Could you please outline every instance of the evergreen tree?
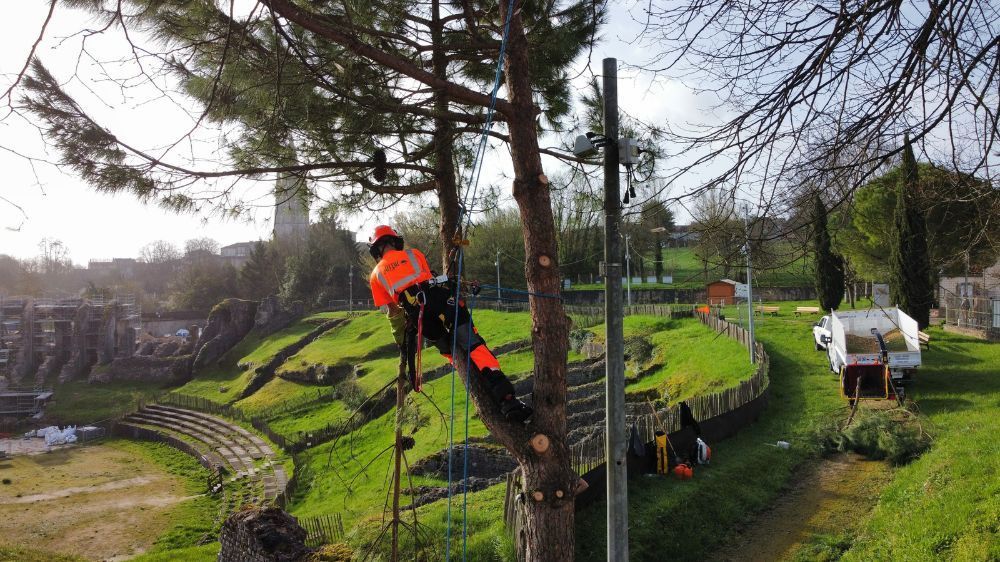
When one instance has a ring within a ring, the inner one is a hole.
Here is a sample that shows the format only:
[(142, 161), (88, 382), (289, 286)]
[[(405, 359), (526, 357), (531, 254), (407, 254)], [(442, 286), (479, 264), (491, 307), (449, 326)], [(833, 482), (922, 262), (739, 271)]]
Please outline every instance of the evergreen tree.
[[(539, 136), (545, 129), (563, 130), (559, 119), (569, 111), (572, 92), (567, 68), (592, 46), (606, 6), (587, 0), (540, 2), (402, 2), (391, 0), (356, 2), (261, 0), (244, 16), (208, 0), (73, 0), (73, 6), (87, 7), (110, 26), (138, 27), (161, 42), (151, 59), (162, 60), (181, 77), (183, 91), (203, 105), (205, 119), (221, 122), (226, 131), (227, 169), (211, 171), (164, 162), (167, 158), (138, 150), (98, 124), (62, 87), (61, 82), (36, 61), (23, 81), (25, 109), (34, 113), (47, 140), (61, 153), (63, 163), (101, 191), (126, 192), (185, 211), (213, 203), (228, 212), (248, 206), (224, 186), (210, 198), (186, 188), (195, 180), (255, 176), (266, 173), (298, 174), (331, 185), (331, 198), (352, 209), (384, 207), (400, 197), (437, 191), (443, 251), (454, 245), (459, 205), (455, 168), (471, 163), (473, 153), (457, 141), (465, 134), (478, 135), (488, 110), (497, 114), (494, 134), (509, 146), (513, 176), (511, 191), (520, 213), (526, 286), (531, 292), (554, 295), (560, 292), (559, 252), (548, 177), (544, 172), (542, 154), (571, 159), (566, 152), (540, 147)], [(506, 422), (480, 377), (465, 378), (483, 422), (523, 467), (523, 490), (562, 490), (576, 480), (566, 439), (566, 369), (569, 324), (560, 299), (531, 299), (534, 359), (533, 396), (553, 407), (537, 409), (531, 429)], [(528, 560), (570, 559), (574, 549), (574, 506), (571, 492), (564, 501), (528, 502), (525, 530)], [(498, 100), (488, 95), (502, 46), (505, 57), (501, 76), (506, 85)], [(552, 440), (546, 454), (540, 457), (528, 444), (537, 432)], [(468, 372), (462, 356), (455, 361), (463, 376)]]
[(813, 223), (813, 248), (815, 256), (815, 284), (820, 305), (823, 311), (836, 310), (840, 306), (844, 293), (844, 259), (831, 249), (831, 239), (828, 229), (827, 210), (818, 193), (814, 198)]
[(259, 300), (279, 292), (285, 267), (284, 260), (273, 243), (269, 242), (259, 241), (254, 244), (248, 260), (239, 271), (238, 280), (240, 294), (244, 299)]
[(933, 287), (931, 283), (931, 270), (926, 237), (927, 229), (924, 215), (916, 204), (918, 184), (918, 169), (908, 135), (904, 139), (903, 162), (903, 180), (897, 184), (896, 204), (894, 216), (895, 236), (890, 257), (890, 285), (891, 297), (895, 304), (916, 320), (921, 330), (929, 325), (929, 313), (933, 299)]

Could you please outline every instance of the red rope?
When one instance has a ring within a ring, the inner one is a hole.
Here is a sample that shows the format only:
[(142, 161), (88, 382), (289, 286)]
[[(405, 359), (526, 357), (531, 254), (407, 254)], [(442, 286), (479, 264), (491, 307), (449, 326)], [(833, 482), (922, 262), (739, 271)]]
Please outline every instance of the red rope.
[(421, 302), (419, 307), (417, 333), (416, 367), (416, 371), (414, 375), (414, 391), (418, 393), (422, 391), (422, 372), (423, 326), (423, 322), (425, 303)]

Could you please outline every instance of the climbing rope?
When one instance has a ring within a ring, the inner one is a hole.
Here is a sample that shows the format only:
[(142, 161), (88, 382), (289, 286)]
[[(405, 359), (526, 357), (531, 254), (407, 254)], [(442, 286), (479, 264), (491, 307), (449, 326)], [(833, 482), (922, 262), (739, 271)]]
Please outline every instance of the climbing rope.
[[(472, 218), (467, 215), (467, 205), (475, 201), (482, 164), (492, 126), (505, 56), (514, 4), (517, 0), (509, 0), (496, 69), (485, 120), (470, 173), (469, 188), (465, 191), (459, 209), (459, 215), (457, 223), (459, 230), (456, 234), (458, 239), (456, 261), (456, 278), (454, 298), (454, 316), (452, 320), (452, 358), (456, 357), (458, 320), (461, 303), (461, 283), (464, 260), (464, 246), (461, 240), (461, 233), (466, 232)], [(451, 387), (451, 420), (449, 431), (448, 464), (448, 496), (446, 550), (446, 561), (451, 561), (453, 480), (455, 407), (457, 368), (452, 360)], [(467, 561), (467, 530), (468, 462), (469, 386), (467, 381), (466, 389), (463, 481), (462, 482), (463, 502), (462, 558)], [(466, 365), (468, 369), (471, 364), (471, 345), (467, 345)], [(471, 342), (472, 321), (469, 321), (469, 337), (467, 341)]]

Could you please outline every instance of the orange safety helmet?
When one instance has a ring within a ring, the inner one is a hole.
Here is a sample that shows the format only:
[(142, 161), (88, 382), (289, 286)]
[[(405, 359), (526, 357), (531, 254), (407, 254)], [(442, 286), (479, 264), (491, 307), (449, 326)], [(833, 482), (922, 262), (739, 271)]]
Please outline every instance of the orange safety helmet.
[(381, 258), (381, 252), (379, 248), (380, 244), (385, 238), (390, 237), (394, 239), (393, 244), (396, 249), (402, 249), (403, 243), (403, 239), (391, 226), (385, 225), (380, 225), (375, 227), (373, 234), (369, 237), (368, 245), (370, 254), (377, 260)]

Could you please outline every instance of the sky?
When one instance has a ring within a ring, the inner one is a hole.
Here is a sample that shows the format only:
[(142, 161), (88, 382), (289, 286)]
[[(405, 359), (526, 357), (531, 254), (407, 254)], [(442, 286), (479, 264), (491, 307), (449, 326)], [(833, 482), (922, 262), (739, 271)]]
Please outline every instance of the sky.
[[(4, 171), (0, 194), (0, 232), (0, 253), (26, 258), (37, 255), (39, 242), (44, 238), (61, 240), (68, 248), (73, 262), (85, 266), (88, 260), (138, 256), (141, 247), (154, 240), (168, 240), (182, 247), (185, 239), (208, 236), (222, 245), (271, 237), (270, 182), (243, 182), (239, 190), (258, 205), (249, 220), (223, 220), (213, 216), (181, 215), (139, 202), (131, 195), (100, 194), (77, 177), (53, 163), (59, 155), (47, 151), (36, 130), (16, 115), (0, 120), (0, 166)], [(191, 125), (191, 112), (198, 111), (194, 102), (183, 108), (164, 100), (154, 89), (147, 86), (124, 95), (95, 72), (97, 65), (81, 54), (79, 29), (95, 26), (88, 15), (59, 6), (36, 54), (93, 116), (117, 136), (139, 146), (148, 147), (183, 135)], [(709, 107), (678, 82), (635, 77), (623, 71), (619, 77), (619, 102), (622, 110), (651, 122), (685, 121)], [(0, 88), (6, 90), (25, 60), (45, 18), (48, 2), (19, 3), (17, 16), (0, 19)], [(640, 47), (626, 43), (633, 25), (623, 10), (612, 10), (602, 41), (592, 55), (594, 72), (599, 72), (602, 58), (612, 56), (622, 61), (639, 61), (644, 56)], [(509, 198), (509, 181), (502, 178), (510, 170), (507, 151), (490, 152), (481, 176), (481, 184), (497, 184)], [(87, 52), (97, 58), (114, 59), (125, 45), (115, 33), (87, 37)], [(365, 212), (349, 219), (349, 226), (362, 232), (393, 213), (392, 209), (380, 217)], [(200, 146), (184, 147), (195, 153), (210, 153), (219, 133), (204, 134)], [(557, 171), (558, 164), (551, 158), (545, 164), (549, 176)], [(27, 161), (22, 154), (51, 161)], [(70, 81), (75, 69), (80, 79)], [(580, 77), (581, 87), (590, 74)]]

